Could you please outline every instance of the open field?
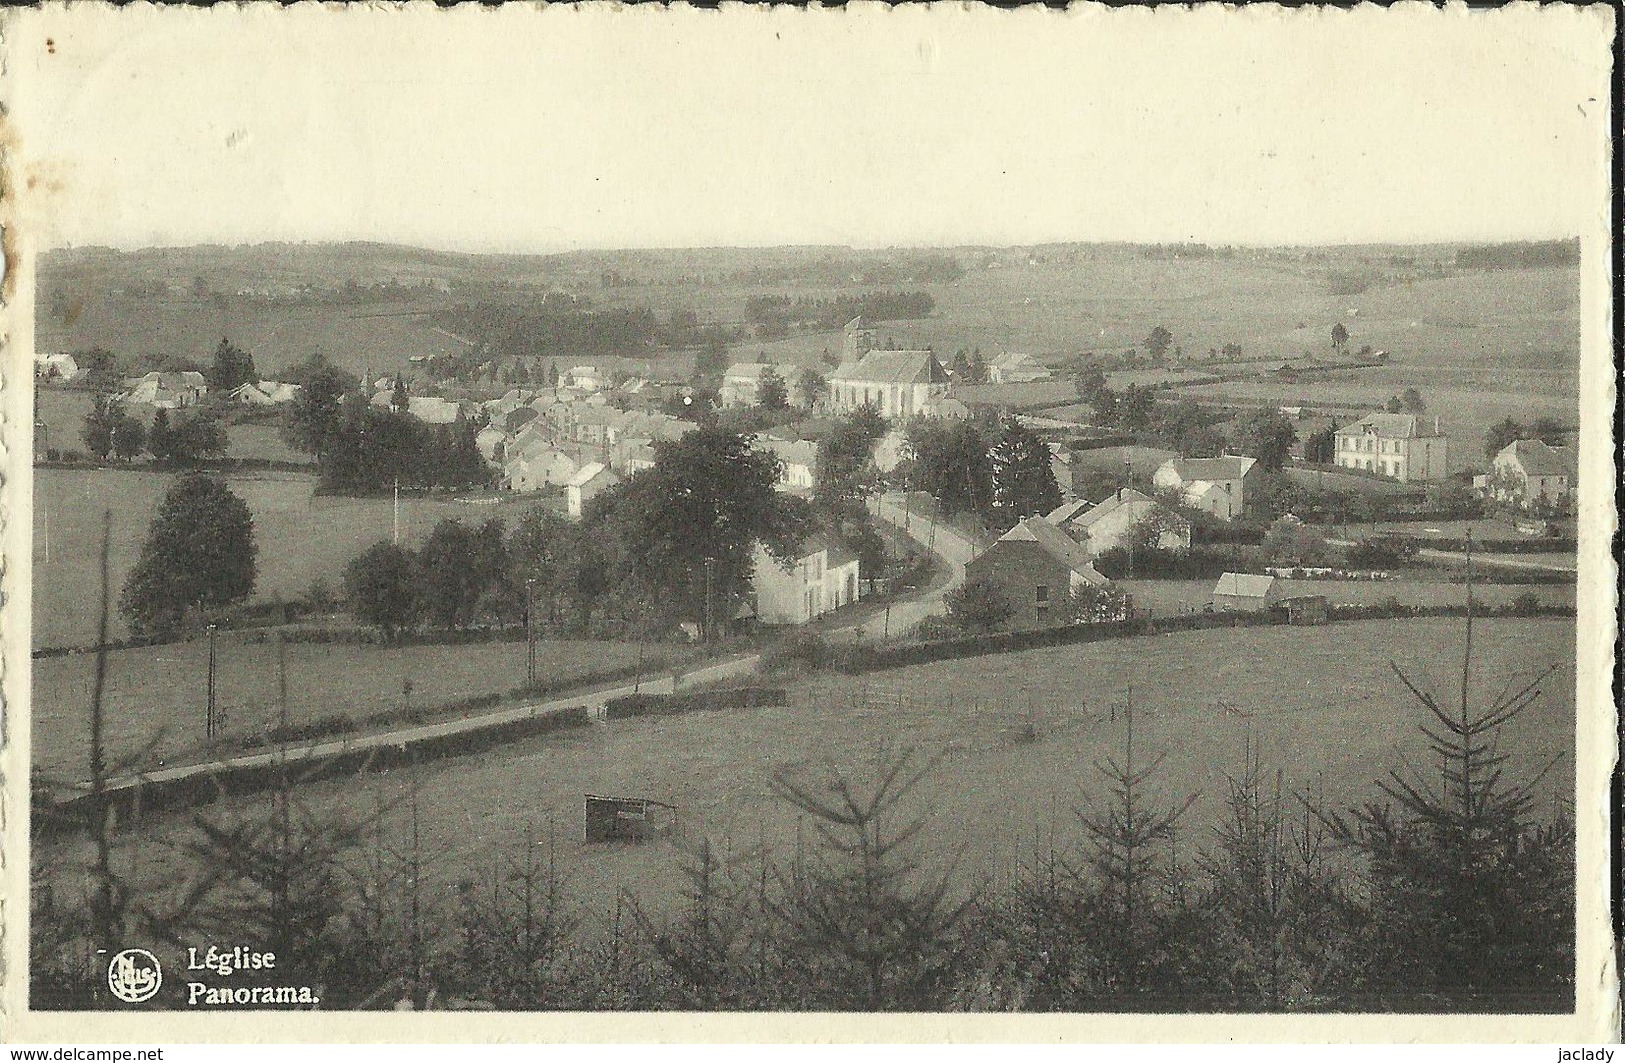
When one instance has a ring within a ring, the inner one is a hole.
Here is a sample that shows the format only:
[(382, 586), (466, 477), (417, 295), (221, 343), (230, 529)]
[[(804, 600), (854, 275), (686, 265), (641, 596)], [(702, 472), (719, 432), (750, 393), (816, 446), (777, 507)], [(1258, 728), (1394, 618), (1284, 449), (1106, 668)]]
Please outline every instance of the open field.
[[(1323, 594), (1331, 605), (1379, 605), (1393, 598), (1403, 604), (1423, 607), (1460, 605), (1465, 603), (1465, 587), (1460, 584), (1402, 579), (1383, 581), (1295, 580), (1278, 580), (1281, 597)], [(1152, 616), (1167, 616), (1200, 610), (1211, 601), (1215, 580), (1120, 580), (1113, 584), (1129, 593), (1137, 609), (1148, 610)], [(1475, 584), (1474, 600), (1488, 607), (1505, 605), (1522, 595), (1533, 594), (1542, 605), (1574, 607), (1577, 589), (1571, 584)]]
[(251, 353), (261, 374), (269, 378), (319, 352), (335, 364), (355, 372), (392, 373), (408, 366), (410, 357), (460, 351), (466, 345), (430, 327), (422, 315), (436, 304), (427, 298), (409, 303), (344, 306), (274, 306), (230, 298), (223, 306), (182, 295), (135, 298), (81, 289), (77, 313), (69, 323), (47, 312), (42, 298), (35, 346), (42, 351), (77, 351), (101, 345), (120, 356), (175, 356), (207, 364), (222, 336)]
[[(687, 838), (706, 836), (737, 851), (765, 841), (782, 859), (807, 825), (771, 793), (771, 776), (778, 769), (863, 771), (883, 746), (945, 756), (917, 793), (917, 808), (932, 815), (922, 842), (938, 864), (956, 857), (964, 882), (1008, 876), (1050, 832), (1064, 849), (1076, 842), (1072, 809), (1103, 791), (1090, 765), (1122, 744), (1123, 725), (1108, 718), (1110, 706), (1134, 690), (1137, 756), (1167, 755), (1149, 790), (1158, 804), (1200, 793), (1179, 834), (1179, 858), (1188, 861), (1221, 814), (1225, 772), (1237, 770), (1246, 733), (1261, 742), (1266, 763), (1283, 769), (1288, 788), (1319, 787), (1334, 808), (1370, 796), (1388, 768), (1427, 762), (1422, 713), (1388, 668), (1393, 657), (1420, 683), (1448, 693), (1459, 673), (1460, 619), (1349, 622), (1320, 628), (1215, 629), (976, 658), (854, 677), (816, 676), (794, 684), (789, 706), (615, 721), (409, 770), (310, 786), (308, 800), (364, 814), (376, 800), (395, 805), (386, 829), (405, 831), (404, 795), (415, 788), (432, 884), (447, 887), (519, 842), (527, 825), (556, 829), (565, 890), (589, 916), (607, 916), (623, 887), (656, 912), (673, 903), (683, 886), (674, 845), (584, 846), (580, 834), (582, 793), (640, 795), (674, 803)], [(1508, 729), (1501, 748), (1514, 753), (1509, 776), (1532, 775), (1554, 756), (1558, 764), (1542, 782), (1542, 811), (1572, 791), (1574, 621), (1566, 619), (1483, 621), (1475, 631), (1477, 696), (1491, 696), (1509, 679), (1561, 662), (1536, 707)], [(141, 827), (143, 845), (176, 822), (164, 819)], [(1037, 741), (1018, 735), (1030, 721)]]
[[(35, 389), (36, 405), (35, 420), (40, 424), (43, 442), (40, 449), (85, 450), (82, 434), (84, 420), (90, 409), (93, 398), (91, 391), (54, 387)], [(228, 426), (226, 456), (230, 458), (313, 464), (311, 456), (291, 449), (280, 439), (277, 419), (237, 423)]]
[[(33, 611), (35, 648), (93, 644), (100, 588), (97, 564), (103, 510), (113, 511), (111, 572), (115, 597), (134, 565), (151, 522), (175, 474), (132, 470), (85, 470), (45, 468), (35, 470)], [(302, 596), (318, 576), (336, 588), (344, 565), (373, 543), (392, 535), (392, 499), (315, 496), (315, 477), (299, 473), (260, 473), (231, 476), (227, 484), (247, 503), (254, 516), (258, 558), (257, 600)], [(454, 517), (473, 523), (500, 516), (511, 523), (534, 508), (562, 506), (559, 498), (505, 498), (495, 505), (465, 505), (449, 497), (401, 498), (401, 541), (412, 544), (426, 535), (441, 518)], [(111, 619), (114, 638), (128, 633), (117, 614)]]
[[(526, 643), (524, 641), (392, 647), (329, 644), (288, 644), (288, 721), (295, 725), (335, 715), (359, 719), (375, 714), (423, 708), (513, 689), (525, 683)], [(109, 658), (105, 706), (109, 756), (125, 756), (156, 742), (143, 767), (204, 746), (207, 696), (207, 639), (114, 651)], [(88, 711), (95, 655), (82, 653), (33, 661), (33, 763), (43, 771), (74, 780), (86, 776)], [(280, 717), (275, 646), (244, 642), (240, 634), (226, 631), (217, 638), (217, 704), (227, 712), (226, 739), (276, 725)], [(587, 674), (635, 664), (641, 655), (633, 643), (542, 640), (538, 645), (538, 675), (542, 682), (556, 685)], [(647, 656), (681, 651), (681, 647), (648, 646)]]

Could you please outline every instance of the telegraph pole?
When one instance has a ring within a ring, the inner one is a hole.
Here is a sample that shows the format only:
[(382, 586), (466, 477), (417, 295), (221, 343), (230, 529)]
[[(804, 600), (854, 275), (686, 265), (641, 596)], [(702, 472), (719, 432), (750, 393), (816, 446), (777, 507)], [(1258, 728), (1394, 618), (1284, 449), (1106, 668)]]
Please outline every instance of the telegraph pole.
[(217, 734), (216, 669), (216, 649), (217, 625), (212, 623), (206, 627), (208, 638), (207, 677), (206, 737), (212, 739)]
[(399, 481), (397, 476), (393, 483), (393, 517), (392, 521), (393, 531), (392, 542), (398, 547), (400, 539)]
[(537, 680), (537, 661), (534, 625), (534, 595), (535, 579), (527, 579), (525, 583), (526, 598), (525, 621), (525, 629), (527, 646), (526, 685), (534, 686)]

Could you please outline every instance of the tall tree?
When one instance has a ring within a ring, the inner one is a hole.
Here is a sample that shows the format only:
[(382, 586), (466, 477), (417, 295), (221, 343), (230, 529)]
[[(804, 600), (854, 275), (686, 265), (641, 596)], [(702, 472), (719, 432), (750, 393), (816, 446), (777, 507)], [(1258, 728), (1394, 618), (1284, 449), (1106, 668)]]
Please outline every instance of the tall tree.
[(982, 426), (973, 421), (915, 419), (907, 428), (908, 448), (911, 457), (909, 487), (932, 494), (947, 512), (986, 515), (992, 496), (992, 470)]
[(1142, 344), (1153, 361), (1161, 361), (1165, 356), (1172, 345), (1173, 337), (1171, 331), (1164, 326), (1159, 324), (1152, 329), (1144, 340)]
[(227, 393), (246, 383), (258, 380), (258, 374), (251, 354), (231, 343), (228, 338), (223, 337), (213, 353), (213, 360), (208, 374), (210, 387), (216, 392)]
[(120, 458), (127, 461), (140, 454), (146, 445), (147, 431), (143, 422), (123, 412), (119, 417), (113, 429), (111, 442), (114, 450)]
[(422, 604), (418, 589), (419, 576), (415, 558), (410, 550), (390, 542), (378, 542), (349, 563), (344, 570), (344, 585), (354, 614), (362, 622), (379, 628), (387, 641), (393, 642), (401, 632), (410, 629), (420, 615)]
[(1052, 469), (1050, 449), (1033, 431), (1016, 418), (1010, 418), (989, 454), (992, 484), (991, 523), (995, 530), (1003, 531), (1030, 516), (1048, 513), (1061, 503), (1061, 494)]
[(1484, 446), (1484, 453), (1486, 460), (1491, 460), (1510, 443), (1528, 436), (1528, 430), (1525, 425), (1508, 417), (1491, 425), (1486, 434)]
[(785, 381), (775, 369), (768, 367), (762, 371), (758, 382), (757, 405), (763, 409), (778, 410), (788, 407), (788, 393)]
[(841, 421), (832, 433), (817, 445), (817, 473), (813, 494), (815, 504), (824, 512), (839, 514), (861, 509), (867, 496), (875, 488), (876, 474), (873, 458), (875, 444), (885, 431), (883, 419), (862, 416), (863, 411), (874, 412), (866, 406)]
[(796, 381), (797, 400), (800, 405), (810, 408), (823, 399), (827, 391), (827, 380), (815, 367), (804, 367)]
[(1286, 463), (1290, 454), (1290, 449), (1297, 437), (1295, 428), (1289, 420), (1276, 409), (1269, 407), (1261, 407), (1238, 418), (1234, 438), (1235, 447), (1243, 454), (1254, 457), (1265, 471), (1279, 471)]
[(257, 556), (252, 516), (246, 504), (219, 479), (201, 472), (182, 477), (170, 488), (150, 528), (139, 559), (124, 587), (119, 606), (136, 634), (165, 640), (179, 633), (188, 613), (195, 608), (214, 610), (247, 598), (255, 585)]
[(113, 400), (98, 398), (91, 406), (85, 417), (81, 435), (89, 453), (99, 460), (105, 461), (113, 449), (113, 438), (114, 430), (123, 415), (122, 406)]
[(342, 416), (344, 396), (356, 387), (354, 378), (335, 367), (323, 363), (312, 367), (303, 376), (301, 387), (284, 415), (281, 433), (284, 442), (295, 449), (311, 454), (320, 462), (338, 428)]
[(772, 455), (754, 452), (742, 436), (717, 427), (702, 427), (678, 440), (655, 442), (656, 464), (599, 499), (604, 503), (588, 516), (604, 522), (612, 534), (619, 532), (633, 574), (680, 606), (690, 616), (700, 616), (710, 634), (719, 618), (732, 615), (731, 603), (750, 579), (755, 544), (761, 543), (775, 559), (789, 560), (809, 525), (809, 506), (803, 501), (776, 491), (780, 464)]

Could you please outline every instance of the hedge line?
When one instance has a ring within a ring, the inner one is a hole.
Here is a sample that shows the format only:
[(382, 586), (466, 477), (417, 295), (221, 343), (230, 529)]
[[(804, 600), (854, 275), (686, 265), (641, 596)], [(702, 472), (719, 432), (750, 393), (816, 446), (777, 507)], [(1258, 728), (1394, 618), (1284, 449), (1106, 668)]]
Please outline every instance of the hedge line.
[(638, 693), (611, 699), (605, 703), (606, 719), (617, 719), (641, 716), (660, 716), (707, 710), (787, 705), (787, 691), (781, 687), (740, 687), (726, 689), (668, 694), (652, 694)]
[[(795, 655), (815, 667), (822, 667), (848, 675), (940, 661), (1146, 635), (1215, 628), (1284, 625), (1289, 621), (1284, 609), (1264, 612), (1224, 612), (1198, 613), (1002, 633), (885, 647), (858, 645), (825, 645), (815, 655), (804, 651)], [(1332, 621), (1421, 617), (1466, 616), (1466, 605), (1412, 606), (1395, 601), (1369, 605), (1332, 605), (1328, 611)], [(1473, 614), (1483, 617), (1575, 616), (1574, 606), (1545, 606), (1531, 593), (1500, 607), (1476, 606)]]
[[(1471, 548), (1476, 553), (1556, 553), (1573, 552), (1577, 550), (1577, 539), (1564, 537), (1508, 540), (1472, 539)], [(1452, 537), (1415, 537), (1417, 545), (1425, 548), (1463, 553), (1468, 549), (1467, 539)]]
[[(466, 716), (507, 703), (558, 696), (584, 687), (635, 677), (640, 671), (636, 663), (581, 674), (557, 683), (538, 682), (504, 691), (477, 695), (453, 701), (421, 706), (410, 710), (387, 710), (356, 719), (340, 714), (325, 716), (285, 727), (277, 726), (242, 736), (235, 749), (243, 752), (280, 744), (335, 737), (365, 728), (383, 725), (409, 725), (431, 722), (443, 717)], [(644, 661), (642, 671), (661, 670), (670, 666), (665, 660), (652, 658)]]
[[(573, 706), (536, 713), (513, 721), (446, 734), (346, 750), (312, 761), (298, 759), (292, 768), (272, 762), (252, 765), (220, 765), (217, 769), (166, 780), (136, 780), (110, 789), (103, 798), (121, 819), (149, 809), (153, 811), (206, 804), (220, 797), (240, 795), (276, 787), (283, 772), (291, 770), (300, 784), (481, 752), (503, 744), (543, 734), (589, 726), (591, 720), (586, 707)], [(48, 831), (73, 828), (91, 808), (95, 796), (87, 793), (47, 805), (36, 797), (33, 813), (39, 826)]]

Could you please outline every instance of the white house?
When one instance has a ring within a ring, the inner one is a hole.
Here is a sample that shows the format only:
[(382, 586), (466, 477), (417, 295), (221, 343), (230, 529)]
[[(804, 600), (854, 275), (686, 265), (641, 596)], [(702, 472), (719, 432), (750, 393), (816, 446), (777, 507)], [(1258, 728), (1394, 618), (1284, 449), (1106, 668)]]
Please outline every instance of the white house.
[(1575, 475), (1575, 454), (1568, 447), (1551, 447), (1539, 439), (1520, 439), (1508, 444), (1493, 459), (1493, 476), (1478, 478), (1484, 482), (1480, 485), (1500, 501), (1514, 502), (1527, 508), (1541, 504), (1559, 505), (1567, 501), (1573, 490)]
[(775, 373), (784, 383), (784, 376), (772, 364), (756, 362), (733, 363), (726, 369), (719, 390), (718, 398), (722, 406), (750, 406), (759, 403), (762, 376), (770, 372)]
[(1153, 524), (1159, 533), (1155, 545), (1163, 550), (1181, 550), (1190, 548), (1191, 530), (1189, 522), (1151, 497), (1131, 488), (1123, 488), (1097, 505), (1079, 502), (1065, 504), (1046, 515), (1046, 519), (1064, 530), (1082, 545), (1091, 559), (1129, 542), (1131, 533), (1143, 525)]
[(66, 353), (36, 353), (35, 362), (36, 377), (41, 380), (59, 380), (65, 382), (70, 381), (78, 375), (80, 370), (73, 355)]
[(508, 490), (516, 492), (531, 492), (550, 486), (570, 483), (581, 467), (572, 456), (560, 449), (543, 447), (523, 450), (506, 457), (503, 464), (503, 483)]
[(1214, 458), (1174, 458), (1163, 463), (1153, 475), (1153, 482), (1157, 487), (1180, 489), (1189, 504), (1225, 521), (1234, 520), (1260, 501), (1257, 497), (1257, 463), (1255, 458), (1240, 456), (1222, 456)]
[(602, 492), (620, 483), (622, 478), (602, 462), (590, 462), (581, 466), (567, 482), (567, 505), (569, 517), (580, 520), (585, 504)]
[(755, 548), (752, 581), (756, 617), (760, 623), (767, 625), (803, 624), (857, 599), (860, 578), (858, 558), (820, 534), (809, 537), (799, 547), (793, 560), (787, 564), (778, 562), (758, 543)]
[(760, 434), (753, 441), (753, 448), (773, 454), (781, 463), (780, 476), (777, 487), (790, 490), (810, 490), (814, 486), (817, 463), (817, 445), (807, 440), (787, 441)]
[(1438, 418), (1434, 418), (1431, 430), (1417, 415), (1374, 412), (1354, 423), (1338, 429), (1335, 433), (1335, 463), (1339, 467), (1369, 471), (1404, 482), (1423, 482), (1444, 479), (1447, 475), (1447, 439), (1440, 431)]
[(578, 365), (570, 368), (560, 375), (559, 386), (585, 391), (595, 392), (601, 389), (605, 382), (597, 367), (593, 365)]
[(293, 402), (300, 390), (300, 385), (273, 381), (246, 382), (230, 392), (229, 399), (241, 405), (255, 407), (266, 407), (282, 405)]

